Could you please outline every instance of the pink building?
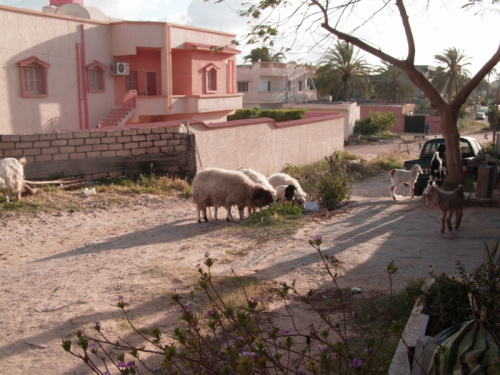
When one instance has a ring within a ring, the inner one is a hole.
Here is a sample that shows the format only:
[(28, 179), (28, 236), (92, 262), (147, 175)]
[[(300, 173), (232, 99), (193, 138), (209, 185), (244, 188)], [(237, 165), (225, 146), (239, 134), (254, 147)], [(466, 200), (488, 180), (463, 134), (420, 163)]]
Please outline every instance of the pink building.
[(111, 127), (126, 124), (192, 119), (208, 122), (225, 122), (227, 115), (242, 107), (242, 94), (236, 91), (236, 55), (240, 52), (231, 44), (236, 35), (226, 33), (159, 22), (140, 22), (113, 20), (103, 14), (99, 9), (83, 5), (83, 0), (52, 0), (40, 12), (4, 6), (0, 6), (0, 22), (3, 26), (0, 53), (0, 98), (0, 112), (3, 120), (0, 124), (0, 134), (23, 134)]

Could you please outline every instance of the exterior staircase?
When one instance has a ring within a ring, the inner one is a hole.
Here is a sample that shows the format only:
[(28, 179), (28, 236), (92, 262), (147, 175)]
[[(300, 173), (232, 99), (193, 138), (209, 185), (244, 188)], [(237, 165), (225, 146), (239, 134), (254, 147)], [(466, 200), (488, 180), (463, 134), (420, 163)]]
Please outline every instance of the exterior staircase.
[(104, 118), (100, 120), (97, 126), (99, 128), (104, 128), (120, 126), (126, 123), (130, 117), (135, 113), (136, 104), (137, 90), (131, 90), (120, 100)]

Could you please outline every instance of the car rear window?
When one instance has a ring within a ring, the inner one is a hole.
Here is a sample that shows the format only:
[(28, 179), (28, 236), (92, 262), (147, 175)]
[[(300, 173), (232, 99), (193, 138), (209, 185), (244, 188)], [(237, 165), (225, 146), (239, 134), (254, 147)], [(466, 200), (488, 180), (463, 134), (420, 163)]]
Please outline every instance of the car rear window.
[(444, 139), (442, 142), (433, 140), (434, 141), (430, 141), (425, 144), (424, 145), (421, 155), (422, 158), (427, 159), (431, 159), (439, 146), (439, 145), (444, 143)]

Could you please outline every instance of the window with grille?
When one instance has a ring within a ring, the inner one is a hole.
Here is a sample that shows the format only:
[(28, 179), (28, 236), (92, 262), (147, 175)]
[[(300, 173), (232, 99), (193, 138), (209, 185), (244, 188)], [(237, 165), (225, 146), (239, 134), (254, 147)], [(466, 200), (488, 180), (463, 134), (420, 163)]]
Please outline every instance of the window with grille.
[(130, 71), (128, 76), (126, 76), (126, 89), (127, 91), (134, 90), (138, 90), (138, 86), (137, 82), (138, 72), (136, 71)]
[(104, 72), (108, 69), (104, 65), (97, 61), (95, 61), (86, 66), (87, 71), (87, 75), (88, 93), (97, 93), (105, 91), (105, 83)]
[(249, 86), (248, 82), (238, 82), (238, 92), (248, 92), (249, 90)]
[(208, 93), (213, 93), (217, 91), (217, 73), (219, 69), (212, 63), (205, 66), (205, 91)]
[(29, 58), (18, 62), (18, 66), (20, 75), (21, 90), (21, 97), (26, 98), (46, 97), (48, 95), (47, 76), (48, 68), (50, 65), (33, 56)]

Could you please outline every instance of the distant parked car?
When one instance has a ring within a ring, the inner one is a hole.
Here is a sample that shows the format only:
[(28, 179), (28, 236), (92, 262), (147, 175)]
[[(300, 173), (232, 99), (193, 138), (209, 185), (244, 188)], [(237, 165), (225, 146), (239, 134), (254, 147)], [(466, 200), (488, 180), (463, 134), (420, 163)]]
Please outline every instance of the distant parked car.
[(478, 120), (482, 120), (486, 119), (486, 116), (484, 112), (477, 112), (475, 115), (475, 119)]

